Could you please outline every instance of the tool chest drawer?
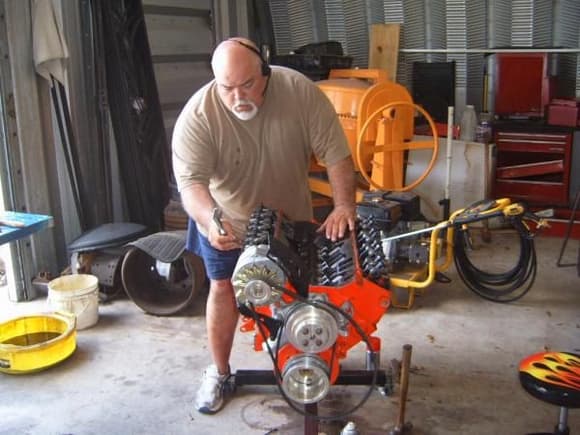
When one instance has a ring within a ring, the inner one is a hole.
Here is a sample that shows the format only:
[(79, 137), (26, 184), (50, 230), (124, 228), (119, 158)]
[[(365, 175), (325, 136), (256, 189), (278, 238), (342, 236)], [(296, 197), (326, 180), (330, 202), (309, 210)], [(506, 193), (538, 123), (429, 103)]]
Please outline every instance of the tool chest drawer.
[(495, 135), (496, 152), (494, 180), (492, 190), (494, 197), (509, 197), (519, 200), (523, 200), (532, 205), (553, 206), (567, 206), (569, 201), (569, 188), (572, 133), (536, 133), (516, 131), (497, 131)]

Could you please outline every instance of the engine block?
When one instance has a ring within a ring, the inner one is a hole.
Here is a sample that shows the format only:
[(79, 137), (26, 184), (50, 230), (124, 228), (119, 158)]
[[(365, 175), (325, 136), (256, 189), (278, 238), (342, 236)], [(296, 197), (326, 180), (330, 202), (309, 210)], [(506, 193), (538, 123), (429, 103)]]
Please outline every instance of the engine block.
[(378, 352), (381, 340), (370, 335), (376, 330), (376, 325), (390, 305), (391, 293), (387, 288), (388, 281), (380, 231), (375, 224), (373, 216), (357, 219), (356, 230), (340, 241), (332, 242), (316, 232), (317, 225), (311, 222), (289, 220), (283, 213), (259, 206), (250, 218), (243, 249), (232, 278), (238, 308), (245, 318), (241, 330), (254, 333), (254, 350), (259, 351), (267, 349), (274, 363), (274, 371), (284, 392), (289, 399), (302, 404), (315, 403), (323, 399), (339, 375), (340, 362), (351, 348), (362, 341), (367, 344), (367, 349)]

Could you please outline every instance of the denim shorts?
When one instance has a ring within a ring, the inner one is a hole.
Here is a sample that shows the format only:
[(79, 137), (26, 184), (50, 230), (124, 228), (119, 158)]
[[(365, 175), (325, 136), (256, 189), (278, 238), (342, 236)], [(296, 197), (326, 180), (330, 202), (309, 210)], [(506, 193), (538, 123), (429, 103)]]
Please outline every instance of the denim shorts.
[(186, 249), (202, 258), (204, 263), (207, 276), (211, 280), (222, 280), (231, 278), (238, 259), (241, 253), (240, 249), (225, 251), (218, 250), (212, 247), (207, 238), (199, 232), (195, 222), (189, 218)]

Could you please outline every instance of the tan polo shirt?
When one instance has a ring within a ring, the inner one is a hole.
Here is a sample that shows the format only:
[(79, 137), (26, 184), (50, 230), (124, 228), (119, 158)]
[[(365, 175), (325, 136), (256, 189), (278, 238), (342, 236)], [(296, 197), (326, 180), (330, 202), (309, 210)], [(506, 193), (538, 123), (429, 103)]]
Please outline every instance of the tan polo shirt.
[(309, 164), (312, 153), (324, 164), (331, 165), (350, 155), (350, 149), (331, 103), (316, 85), (298, 72), (287, 68), (273, 66), (264, 102), (254, 119), (247, 121), (240, 120), (228, 110), (219, 98), (215, 81), (211, 81), (192, 96), (178, 117), (172, 138), (173, 168), (179, 191), (193, 184), (201, 183), (209, 186), (210, 193), (228, 220), (232, 221), (237, 236), (243, 239), (248, 218), (256, 206), (261, 205), (283, 211), (292, 220), (312, 220), (311, 194), (308, 183)]

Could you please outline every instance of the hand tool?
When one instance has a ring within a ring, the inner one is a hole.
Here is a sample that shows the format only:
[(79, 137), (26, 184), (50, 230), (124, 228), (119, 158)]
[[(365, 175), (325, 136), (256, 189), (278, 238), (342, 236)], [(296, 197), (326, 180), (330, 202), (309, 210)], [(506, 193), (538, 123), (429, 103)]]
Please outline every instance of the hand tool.
[(221, 236), (223, 236), (227, 235), (227, 232), (223, 226), (223, 224), (221, 220), (222, 214), (222, 212), (220, 208), (216, 207), (212, 210), (212, 219), (218, 228), (218, 231)]

